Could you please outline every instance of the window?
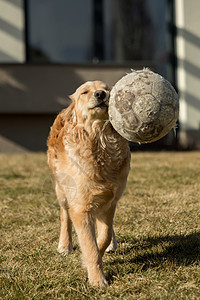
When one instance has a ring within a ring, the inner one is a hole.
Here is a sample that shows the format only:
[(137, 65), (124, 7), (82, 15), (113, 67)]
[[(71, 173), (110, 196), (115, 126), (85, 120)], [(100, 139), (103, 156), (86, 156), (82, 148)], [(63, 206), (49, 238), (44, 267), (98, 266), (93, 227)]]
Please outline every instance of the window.
[(78, 63), (91, 61), (92, 57), (92, 0), (44, 0), (27, 0), (27, 23), (28, 27), (27, 31), (28, 41), (28, 60), (31, 62), (41, 62), (64, 63), (70, 63), (74, 62)]
[(165, 59), (166, 53), (166, 44), (167, 28), (165, 16), (166, 14), (166, 0), (83, 0), (27, 0), (28, 28), (28, 56), (30, 62), (74, 63), (89, 63), (101, 61), (122, 63), (140, 60), (157, 61), (161, 62)]

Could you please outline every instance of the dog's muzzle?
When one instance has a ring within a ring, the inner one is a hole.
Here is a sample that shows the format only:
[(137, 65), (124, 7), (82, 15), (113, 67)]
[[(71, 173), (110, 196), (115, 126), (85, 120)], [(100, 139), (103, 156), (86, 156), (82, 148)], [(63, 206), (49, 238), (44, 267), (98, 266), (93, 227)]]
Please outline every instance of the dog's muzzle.
[(96, 92), (95, 90), (94, 97), (99, 101), (101, 101), (105, 99), (107, 95), (105, 91), (103, 90), (97, 90)]
[(105, 93), (107, 92), (103, 90), (96, 90), (93, 95), (93, 96), (90, 101), (89, 105), (89, 109), (100, 108), (108, 108), (109, 102), (109, 93)]

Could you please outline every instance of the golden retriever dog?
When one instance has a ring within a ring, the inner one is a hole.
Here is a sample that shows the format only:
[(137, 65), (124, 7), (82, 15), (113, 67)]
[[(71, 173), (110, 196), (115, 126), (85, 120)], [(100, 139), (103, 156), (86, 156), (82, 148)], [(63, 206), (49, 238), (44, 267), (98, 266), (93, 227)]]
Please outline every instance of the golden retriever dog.
[[(79, 87), (71, 97), (72, 103), (57, 116), (51, 129), (48, 141), (48, 163), (54, 175), (55, 181), (55, 188), (61, 211), (61, 226), (58, 250), (61, 253), (66, 254), (72, 251), (72, 222), (76, 231), (82, 253), (84, 266), (86, 267), (90, 284), (101, 287), (108, 285), (103, 271), (102, 262), (102, 257), (106, 249), (115, 251), (116, 243), (113, 227), (113, 219), (117, 203), (121, 196), (125, 188), (130, 164), (130, 153), (128, 142), (114, 130), (108, 118), (109, 92), (107, 85), (100, 81), (94, 81), (92, 82), (87, 82)], [(95, 228), (97, 229), (97, 237), (96, 239)]]

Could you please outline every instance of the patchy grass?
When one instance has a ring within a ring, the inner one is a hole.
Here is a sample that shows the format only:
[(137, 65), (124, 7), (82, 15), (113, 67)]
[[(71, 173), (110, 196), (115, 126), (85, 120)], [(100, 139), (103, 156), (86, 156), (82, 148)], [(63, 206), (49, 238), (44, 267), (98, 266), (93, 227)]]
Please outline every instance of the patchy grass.
[(75, 251), (67, 257), (63, 257), (56, 252), (59, 232), (59, 209), (55, 196), (52, 178), (46, 162), (46, 156), (42, 154), (12, 155), (0, 155), (0, 200), (1, 218), (0, 222), (1, 236), (0, 262), (1, 266), (0, 281), (0, 299), (167, 299), (200, 299), (200, 293), (200, 198), (200, 152), (162, 153), (133, 153), (132, 158), (132, 166), (126, 191), (118, 206), (115, 218), (115, 229), (118, 242), (118, 251), (114, 254), (105, 254), (104, 259), (104, 269), (111, 285), (105, 290), (95, 289), (89, 286), (85, 270), (81, 267), (79, 250), (75, 234)]

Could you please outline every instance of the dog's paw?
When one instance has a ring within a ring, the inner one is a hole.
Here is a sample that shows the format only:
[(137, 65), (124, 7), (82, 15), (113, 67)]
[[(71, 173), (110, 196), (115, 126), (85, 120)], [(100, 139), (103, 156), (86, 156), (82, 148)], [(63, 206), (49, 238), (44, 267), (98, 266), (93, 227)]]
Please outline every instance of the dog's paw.
[(72, 253), (73, 248), (72, 245), (70, 245), (66, 247), (60, 246), (58, 246), (57, 251), (61, 254), (65, 256), (69, 254), (71, 251)]
[(107, 246), (106, 253), (111, 253), (115, 252), (117, 248), (117, 243), (115, 239), (113, 242), (113, 239), (108, 247)]
[(89, 282), (93, 287), (105, 288), (108, 287), (108, 283), (106, 279), (104, 278), (106, 277), (102, 277), (102, 278), (95, 279), (91, 279), (90, 277)]

